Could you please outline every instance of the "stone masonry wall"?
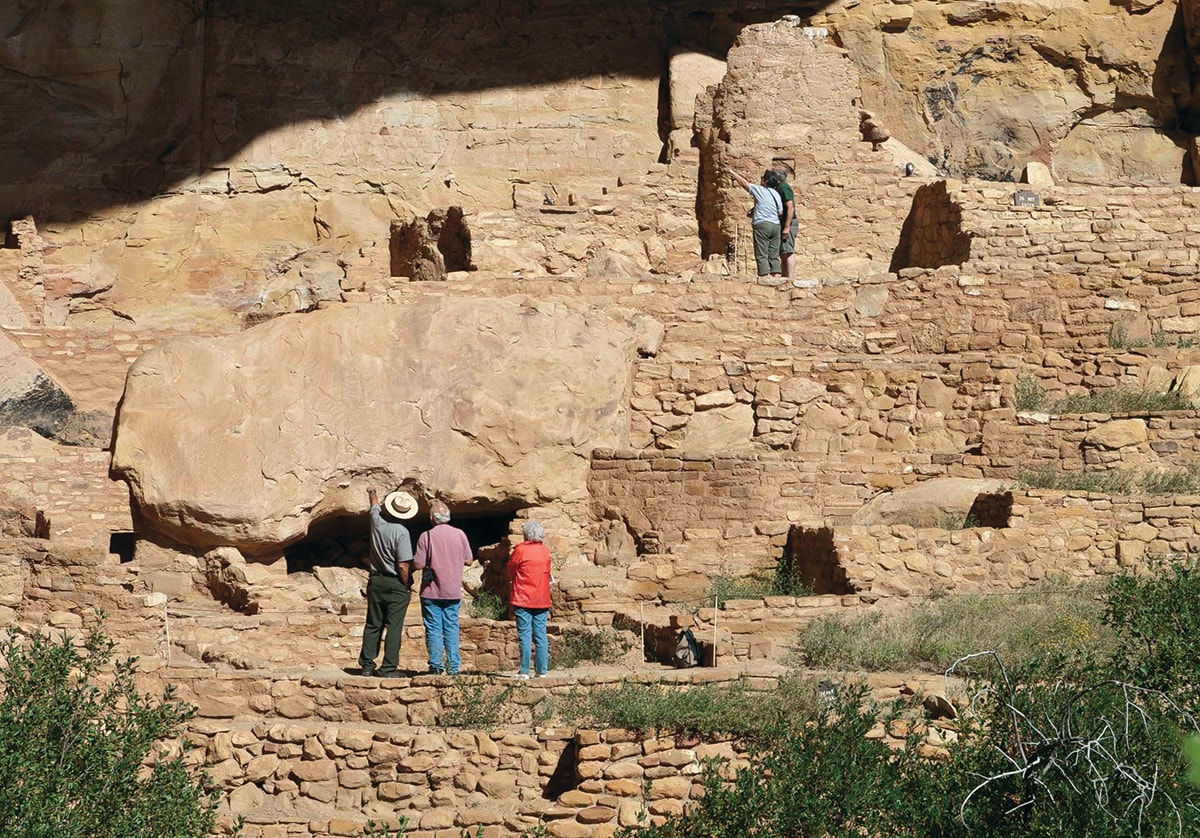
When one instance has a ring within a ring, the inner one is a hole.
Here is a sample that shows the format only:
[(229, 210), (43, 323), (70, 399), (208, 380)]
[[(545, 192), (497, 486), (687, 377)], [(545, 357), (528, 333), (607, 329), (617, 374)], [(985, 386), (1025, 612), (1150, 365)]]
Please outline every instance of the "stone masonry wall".
[(862, 99), (858, 69), (822, 28), (802, 28), (794, 18), (745, 28), (728, 55), (728, 72), (711, 99), (711, 111), (697, 113), (698, 142), (702, 156), (699, 220), (705, 253), (732, 257), (741, 272), (754, 273), (750, 223), (746, 217), (751, 197), (723, 174), (730, 164), (754, 183), (773, 160), (791, 167), (800, 229), (796, 250), (797, 276), (862, 276), (886, 270), (900, 235), (899, 219), (903, 218), (921, 181), (903, 177), (903, 164), (863, 139), (858, 102)]
[(996, 422), (985, 429), (983, 452), (997, 454), (1012, 461), (1014, 467), (1029, 471), (1047, 468), (1060, 472), (1125, 470), (1143, 472), (1174, 473), (1200, 464), (1200, 416), (1194, 411), (1172, 411), (1151, 416), (1092, 414), (1070, 416), (1018, 413), (1011, 423)]
[(1017, 588), (1052, 575), (1086, 579), (1140, 566), (1145, 560), (1183, 554), (1200, 549), (1200, 495), (1151, 497), (1090, 495), (1084, 491), (1016, 490), (1008, 528), (977, 527), (959, 530), (917, 529), (903, 525), (841, 528), (833, 533), (839, 559), (856, 590), (886, 595), (910, 595), (942, 590), (998, 592)]
[[(674, 738), (620, 731), (529, 726), (547, 698), (604, 682), (547, 680), (546, 685), (511, 687), (495, 680), (424, 677), (394, 687), (388, 680), (304, 677), (297, 680), (170, 673), (181, 697), (196, 704), (199, 713), (185, 734), (208, 759), (213, 780), (227, 795), (221, 817), (246, 816), (248, 838), (288, 835), (358, 835), (367, 819), (394, 824), (402, 814), (410, 820), (409, 838), (430, 838), (465, 827), (483, 826), (485, 836), (515, 835), (544, 819), (551, 836), (610, 835), (619, 826), (679, 813), (694, 795), (704, 759), (722, 756), (741, 766), (741, 747), (729, 742), (681, 744)], [(502, 712), (506, 733), (432, 728), (447, 714)], [(682, 684), (733, 681), (737, 674), (693, 670), (664, 676)], [(738, 681), (751, 689), (769, 687), (773, 678)]]

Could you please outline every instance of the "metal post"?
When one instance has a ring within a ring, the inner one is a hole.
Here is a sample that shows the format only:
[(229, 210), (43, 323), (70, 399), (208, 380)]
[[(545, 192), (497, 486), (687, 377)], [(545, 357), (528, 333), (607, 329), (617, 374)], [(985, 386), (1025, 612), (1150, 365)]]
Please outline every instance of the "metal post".
[(717, 640), (718, 618), (719, 598), (714, 594), (714, 624), (713, 643), (712, 666), (714, 669), (717, 665)]
[(646, 651), (644, 613), (644, 603), (639, 603), (640, 615), (641, 653), (641, 658), (639, 668), (644, 668)]
[(168, 606), (164, 602), (164, 625), (166, 641), (166, 651), (165, 655), (167, 664), (169, 667), (171, 660), (171, 642), (169, 624)]

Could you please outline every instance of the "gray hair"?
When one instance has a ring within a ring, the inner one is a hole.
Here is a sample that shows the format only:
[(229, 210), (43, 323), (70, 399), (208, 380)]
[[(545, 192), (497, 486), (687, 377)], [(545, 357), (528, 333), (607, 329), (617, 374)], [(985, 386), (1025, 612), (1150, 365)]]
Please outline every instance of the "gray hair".
[(436, 524), (447, 524), (451, 519), (451, 514), (449, 508), (444, 502), (437, 500), (431, 505), (430, 512), (431, 520)]
[(531, 520), (526, 522), (522, 525), (522, 532), (526, 541), (535, 542), (543, 542), (545, 535), (545, 531), (543, 525), (536, 521)]

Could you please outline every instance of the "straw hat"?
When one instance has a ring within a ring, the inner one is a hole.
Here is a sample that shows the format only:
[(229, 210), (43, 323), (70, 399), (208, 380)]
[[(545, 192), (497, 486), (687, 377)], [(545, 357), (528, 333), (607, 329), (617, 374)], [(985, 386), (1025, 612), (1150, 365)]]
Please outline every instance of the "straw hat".
[(384, 498), (383, 507), (390, 516), (399, 520), (405, 520), (413, 518), (418, 512), (418, 502), (411, 494), (399, 490), (390, 493)]

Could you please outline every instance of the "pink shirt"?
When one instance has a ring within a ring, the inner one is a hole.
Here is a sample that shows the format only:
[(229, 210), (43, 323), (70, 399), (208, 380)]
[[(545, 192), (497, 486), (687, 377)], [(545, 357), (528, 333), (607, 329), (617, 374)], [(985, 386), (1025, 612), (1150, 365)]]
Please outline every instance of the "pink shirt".
[(472, 562), (473, 558), (468, 538), (463, 531), (448, 524), (438, 524), (419, 536), (413, 562), (416, 569), (423, 569), (419, 596), (426, 599), (459, 600), (462, 595), (462, 579), (464, 567)]

